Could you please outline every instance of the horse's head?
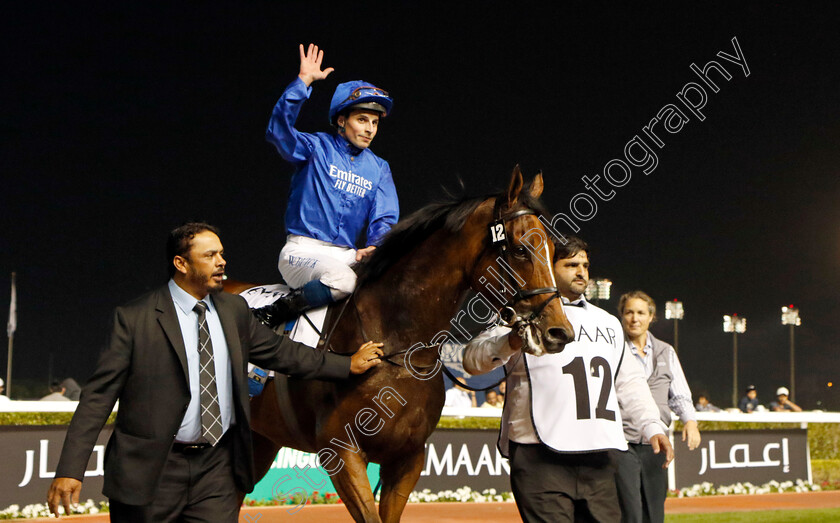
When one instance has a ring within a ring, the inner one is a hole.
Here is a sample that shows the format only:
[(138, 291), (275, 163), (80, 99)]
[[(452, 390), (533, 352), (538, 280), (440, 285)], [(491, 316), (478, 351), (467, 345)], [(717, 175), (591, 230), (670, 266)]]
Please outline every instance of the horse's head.
[(554, 244), (539, 217), (543, 211), (538, 199), (544, 189), (541, 173), (536, 176), (526, 189), (518, 165), (513, 172), (508, 189), (502, 194), (483, 203), (476, 214), (481, 216), (480, 222), (485, 226), (485, 247), (472, 274), (472, 287), (500, 312), (503, 321), (520, 332), (523, 340), (523, 350), (536, 356), (560, 352), (574, 337), (573, 328), (564, 314), (556, 283), (553, 266)]

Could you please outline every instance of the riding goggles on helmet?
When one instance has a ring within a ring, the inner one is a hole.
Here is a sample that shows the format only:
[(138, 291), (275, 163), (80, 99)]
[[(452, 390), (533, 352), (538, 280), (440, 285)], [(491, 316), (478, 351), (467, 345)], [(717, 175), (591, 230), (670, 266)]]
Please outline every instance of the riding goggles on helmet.
[(389, 97), (388, 92), (382, 89), (372, 86), (365, 86), (354, 89), (353, 91), (342, 103), (346, 102), (350, 100), (356, 100), (363, 96), (374, 96)]
[(338, 115), (345, 110), (352, 107), (363, 109), (368, 109), (382, 113), (383, 117), (390, 113), (393, 105), (393, 101), (388, 92), (367, 82), (361, 81), (352, 81), (344, 83), (338, 85), (332, 99), (329, 113), (330, 123), (334, 125)]

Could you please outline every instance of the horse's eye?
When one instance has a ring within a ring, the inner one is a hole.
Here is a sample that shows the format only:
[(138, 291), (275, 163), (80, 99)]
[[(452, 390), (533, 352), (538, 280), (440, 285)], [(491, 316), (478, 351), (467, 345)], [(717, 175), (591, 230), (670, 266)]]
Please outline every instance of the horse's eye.
[(527, 250), (524, 246), (520, 245), (513, 248), (513, 254), (518, 258), (526, 259), (528, 256), (528, 252)]

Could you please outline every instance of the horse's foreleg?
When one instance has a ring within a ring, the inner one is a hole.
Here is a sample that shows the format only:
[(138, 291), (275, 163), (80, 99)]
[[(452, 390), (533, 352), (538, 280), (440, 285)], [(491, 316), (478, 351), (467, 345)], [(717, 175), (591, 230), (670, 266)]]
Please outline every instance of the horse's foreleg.
[(380, 472), (382, 483), (382, 493), (380, 500), (379, 513), (383, 522), (387, 523), (399, 521), (409, 495), (413, 490), (420, 476), (425, 460), (425, 453), (423, 447), (419, 451), (403, 460), (395, 461), (382, 465)]
[(376, 510), (376, 505), (367, 474), (367, 464), (358, 454), (349, 452), (342, 452), (338, 455), (344, 462), (343, 468), (332, 476), (332, 481), (338, 494), (353, 518), (357, 522), (377, 523), (381, 522)]

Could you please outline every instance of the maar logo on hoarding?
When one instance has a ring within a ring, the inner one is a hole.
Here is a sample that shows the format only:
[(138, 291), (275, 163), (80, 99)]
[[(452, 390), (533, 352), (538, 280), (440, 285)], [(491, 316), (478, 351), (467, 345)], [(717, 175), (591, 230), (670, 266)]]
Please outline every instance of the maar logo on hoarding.
[(466, 485), (475, 490), (494, 488), (501, 491), (510, 489), (510, 470), (508, 460), (501, 455), (496, 446), (498, 435), (497, 430), (460, 429), (437, 429), (426, 442), (426, 461), (415, 490), (427, 488), (439, 490), (444, 489), (456, 489)]
[[(43, 503), (45, 494), (55, 474), (67, 430), (67, 426), (54, 425), (50, 426), (0, 426), (0, 435), (4, 444), (0, 453), (2, 461), (2, 474), (0, 474), (0, 508), (15, 504), (23, 506), (36, 503)], [(104, 479), (104, 465), (106, 444), (112, 432), (112, 426), (106, 426), (99, 435), (87, 463), (84, 475), (84, 496), (96, 502), (107, 499), (101, 494)]]
[(705, 431), (703, 435), (704, 440), (701, 447), (692, 452), (684, 445), (675, 445), (675, 488), (684, 488), (706, 481), (716, 485), (729, 485), (740, 482), (762, 484), (773, 480), (782, 481), (801, 479), (811, 481), (811, 473), (808, 452), (807, 429), (755, 429), (753, 430)]
[[(50, 440), (46, 439), (39, 440), (38, 459), (38, 478), (43, 479), (52, 479), (55, 475), (55, 471), (48, 471), (49, 448)], [(36, 449), (27, 449), (25, 452), (25, 468), (23, 478), (17, 487), (24, 487), (28, 485), (32, 479), (35, 471), (34, 468)], [(93, 451), (96, 461), (96, 465), (94, 469), (85, 471), (85, 477), (104, 476), (104, 445), (95, 445)]]
[(722, 461), (717, 457), (715, 440), (710, 440), (707, 448), (701, 448), (701, 466), (698, 474), (702, 475), (711, 469), (751, 468), (762, 467), (781, 467), (783, 473), (788, 473), (790, 469), (789, 446), (789, 438), (783, 437), (780, 442), (769, 442), (764, 444), (761, 454), (761, 460), (751, 459), (751, 448), (749, 443), (730, 445), (728, 456), (729, 461)]
[(474, 460), (469, 447), (466, 443), (459, 443), (458, 448), (457, 458), (454, 458), (453, 443), (448, 443), (439, 455), (434, 444), (427, 444), (427, 459), (425, 467), (422, 473), (423, 476), (434, 475), (458, 476), (464, 474), (471, 476), (477, 476), (483, 473), (492, 476), (500, 476), (503, 472), (509, 476), (509, 465), (507, 461), (499, 452), (491, 442), (482, 444), (478, 453), (478, 458)]

